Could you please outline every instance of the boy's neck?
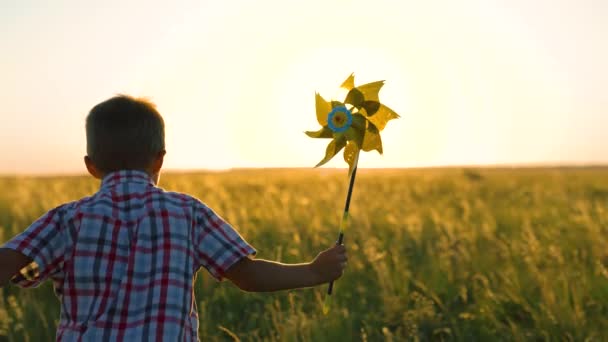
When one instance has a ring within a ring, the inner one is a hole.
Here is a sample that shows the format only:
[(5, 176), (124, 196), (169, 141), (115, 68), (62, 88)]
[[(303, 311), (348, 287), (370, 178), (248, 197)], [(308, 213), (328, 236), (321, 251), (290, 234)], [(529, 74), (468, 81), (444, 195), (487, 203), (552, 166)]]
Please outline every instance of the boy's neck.
[[(152, 172), (151, 170), (147, 170), (143, 169), (144, 170), (129, 170), (132, 171), (138, 171), (146, 173), (147, 176), (153, 181), (154, 185), (158, 185), (160, 178), (160, 170), (157, 172)], [(103, 180), (108, 175), (115, 172), (120, 172), (121, 170), (117, 171), (114, 171), (100, 174), (99, 180)]]

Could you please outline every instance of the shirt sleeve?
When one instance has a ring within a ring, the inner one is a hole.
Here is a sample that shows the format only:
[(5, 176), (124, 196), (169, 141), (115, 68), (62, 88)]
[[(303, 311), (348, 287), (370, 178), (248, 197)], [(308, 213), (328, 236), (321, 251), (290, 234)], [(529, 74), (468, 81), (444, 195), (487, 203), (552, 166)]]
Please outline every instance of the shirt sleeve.
[(228, 223), (212, 210), (202, 203), (197, 203), (195, 210), (195, 220), (194, 235), (196, 254), (199, 260), (199, 265), (205, 267), (214, 278), (221, 282), (224, 275), (229, 268), (243, 258), (256, 253), (255, 249), (245, 241), (243, 237)]
[(6, 248), (14, 250), (23, 254), (30, 258), (34, 261), (23, 268), (18, 274), (13, 277), (12, 282), (21, 287), (35, 287), (48, 278), (57, 272), (62, 270), (69, 241), (66, 230), (63, 224), (63, 210), (59, 207), (48, 212), (37, 220), (23, 232), (7, 242), (2, 248)]

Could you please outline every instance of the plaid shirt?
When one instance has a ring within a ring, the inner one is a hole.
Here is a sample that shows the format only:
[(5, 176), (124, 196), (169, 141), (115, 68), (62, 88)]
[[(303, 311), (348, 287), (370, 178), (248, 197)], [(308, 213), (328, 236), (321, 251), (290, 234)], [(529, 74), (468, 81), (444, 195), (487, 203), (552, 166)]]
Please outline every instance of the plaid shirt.
[(118, 171), (105, 177), (99, 191), (91, 197), (63, 205), (48, 212), (30, 226), (26, 231), (12, 239), (3, 247), (16, 250), (32, 258), (35, 262), (22, 270), (12, 281), (23, 287), (36, 286), (48, 278), (52, 279), (56, 293), (61, 300), (61, 312), (57, 335), (57, 341), (106, 341), (110, 340), (147, 341), (159, 340), (174, 341), (198, 341), (198, 319), (196, 303), (193, 293), (193, 282), (196, 273), (202, 265), (219, 281), (231, 266), (242, 258), (255, 253), (254, 249), (226, 222), (200, 201), (187, 195), (164, 191), (156, 186), (145, 173), (137, 171)]

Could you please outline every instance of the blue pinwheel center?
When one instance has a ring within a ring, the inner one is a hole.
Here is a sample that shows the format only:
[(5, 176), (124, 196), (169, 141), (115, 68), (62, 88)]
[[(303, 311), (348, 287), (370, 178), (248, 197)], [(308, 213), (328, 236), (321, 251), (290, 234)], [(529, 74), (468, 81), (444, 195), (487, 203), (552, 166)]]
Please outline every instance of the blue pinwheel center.
[(345, 132), (351, 125), (353, 120), (351, 111), (346, 108), (347, 107), (341, 106), (337, 106), (332, 109), (328, 116), (328, 126), (333, 132), (340, 133)]

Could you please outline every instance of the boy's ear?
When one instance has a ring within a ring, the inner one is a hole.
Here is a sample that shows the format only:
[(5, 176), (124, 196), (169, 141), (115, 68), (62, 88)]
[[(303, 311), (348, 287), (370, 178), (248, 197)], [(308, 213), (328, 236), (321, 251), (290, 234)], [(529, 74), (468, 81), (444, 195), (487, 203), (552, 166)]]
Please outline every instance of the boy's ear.
[(94, 164), (91, 158), (88, 155), (84, 157), (84, 161), (87, 169), (90, 174), (95, 178), (97, 179), (101, 179), (102, 178), (102, 174), (97, 168)]
[(163, 151), (158, 152), (154, 160), (152, 167), (152, 172), (153, 174), (157, 174), (161, 169), (163, 165), (164, 159), (165, 154), (166, 156), (166, 150), (161, 150)]

